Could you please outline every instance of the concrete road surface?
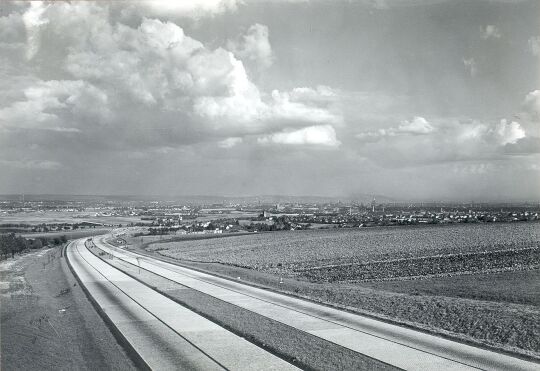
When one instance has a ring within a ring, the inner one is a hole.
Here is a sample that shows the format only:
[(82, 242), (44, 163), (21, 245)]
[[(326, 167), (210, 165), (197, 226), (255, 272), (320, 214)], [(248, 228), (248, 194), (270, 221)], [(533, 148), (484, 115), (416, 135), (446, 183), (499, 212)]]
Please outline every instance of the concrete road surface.
[(97, 305), (104, 313), (147, 366), (152, 369), (159, 370), (197, 369), (204, 370), (294, 370), (294, 366), (178, 304), (123, 273), (92, 254), (84, 245), (85, 238), (71, 243), (67, 249), (67, 257), (74, 271)]

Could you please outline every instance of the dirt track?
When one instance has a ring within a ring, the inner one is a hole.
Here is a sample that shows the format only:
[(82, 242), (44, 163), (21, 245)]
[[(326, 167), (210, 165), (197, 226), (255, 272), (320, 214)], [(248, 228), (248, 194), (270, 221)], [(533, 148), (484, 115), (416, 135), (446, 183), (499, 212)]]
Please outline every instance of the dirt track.
[(1, 326), (1, 370), (80, 370), (111, 369), (133, 370), (135, 367), (86, 298), (68, 268), (59, 248), (42, 250), (0, 262)]

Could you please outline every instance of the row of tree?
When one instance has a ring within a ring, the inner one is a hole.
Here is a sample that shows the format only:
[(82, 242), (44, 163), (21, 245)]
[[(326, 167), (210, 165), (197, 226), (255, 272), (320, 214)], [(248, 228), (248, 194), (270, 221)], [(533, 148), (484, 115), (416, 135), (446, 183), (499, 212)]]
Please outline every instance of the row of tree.
[(18, 236), (13, 233), (6, 234), (0, 234), (0, 258), (5, 259), (9, 256), (14, 257), (16, 253), (17, 255), (28, 249), (38, 249), (44, 246), (59, 245), (67, 242), (67, 237), (64, 235), (57, 237), (45, 238), (47, 237), (41, 237), (33, 239), (27, 239), (21, 236)]

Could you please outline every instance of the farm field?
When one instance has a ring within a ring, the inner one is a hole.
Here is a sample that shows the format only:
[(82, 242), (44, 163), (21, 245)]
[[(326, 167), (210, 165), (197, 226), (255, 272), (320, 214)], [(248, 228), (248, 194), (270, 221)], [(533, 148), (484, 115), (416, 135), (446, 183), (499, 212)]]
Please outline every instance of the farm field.
[(225, 212), (222, 214), (218, 214), (206, 213), (203, 211), (201, 211), (199, 216), (194, 221), (203, 222), (219, 219), (235, 218), (240, 219), (244, 218), (247, 219), (257, 217), (260, 213), (249, 212), (233, 211)]
[(165, 243), (173, 243), (179, 241), (185, 242), (186, 241), (221, 238), (236, 237), (249, 234), (248, 232), (237, 232), (233, 234), (197, 234), (193, 233), (187, 234), (152, 235), (145, 235), (134, 237), (131, 229), (129, 233), (116, 234), (124, 240), (128, 246), (136, 246), (139, 248), (145, 248), (149, 245), (160, 244), (152, 247), (153, 250), (159, 250), (161, 245)]
[(82, 212), (40, 211), (35, 211), (31, 212), (22, 212), (7, 214), (0, 214), (0, 224), (23, 224), (36, 225), (46, 223), (50, 224), (59, 223), (75, 223), (88, 222), (99, 223), (109, 225), (128, 224), (132, 222), (135, 223), (141, 222), (140, 217), (118, 216), (95, 216), (95, 213)]
[[(506, 224), (447, 225), (443, 226), (316, 230), (267, 233), (229, 237), (225, 239), (203, 239), (195, 241), (177, 241), (149, 244), (148, 250), (160, 250), (161, 255), (189, 261), (220, 263), (293, 276), (303, 276), (314, 281), (326, 280), (330, 281), (355, 279), (396, 278), (402, 273), (406, 276), (451, 273), (467, 268), (479, 271), (489, 267), (490, 262), (496, 260), (494, 269), (512, 268), (516, 265), (529, 266), (539, 263), (540, 223), (515, 223)], [(365, 278), (347, 274), (344, 278), (338, 276), (344, 271), (361, 271), (376, 271)], [(397, 271), (378, 277), (379, 272)], [(510, 267), (503, 265), (509, 262), (515, 265)], [(471, 262), (480, 262), (471, 267)]]
[(87, 228), (85, 229), (75, 230), (71, 230), (55, 232), (51, 232), (41, 233), (42, 232), (34, 233), (25, 233), (21, 234), (22, 237), (29, 238), (40, 238), (38, 237), (53, 238), (63, 236), (70, 240), (80, 238), (93, 236), (100, 235), (108, 233), (111, 229), (99, 228)]
[[(382, 228), (369, 228), (353, 230), (321, 230), (263, 233), (212, 239), (153, 243), (146, 247), (147, 250), (194, 267), (291, 294), (456, 338), (540, 359), (540, 258), (538, 253), (540, 241), (540, 223), (515, 223)], [(359, 272), (372, 272), (365, 280)]]
[(363, 287), (412, 295), (424, 295), (454, 297), (496, 302), (503, 302), (530, 305), (540, 307), (540, 269), (532, 269), (534, 270), (514, 271), (496, 273), (476, 274), (440, 277), (434, 277), (410, 280), (391, 280), (359, 283)]

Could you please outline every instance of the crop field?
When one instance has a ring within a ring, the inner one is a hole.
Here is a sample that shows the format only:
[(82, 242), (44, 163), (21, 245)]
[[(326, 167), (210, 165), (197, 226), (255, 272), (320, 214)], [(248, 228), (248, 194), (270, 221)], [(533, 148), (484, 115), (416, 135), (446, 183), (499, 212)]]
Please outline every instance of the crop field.
[(316, 230), (263, 233), (221, 238), (152, 243), (145, 248), (150, 251), (175, 259), (198, 268), (313, 300), (471, 342), (540, 359), (540, 280), (540, 224), (536, 223), (495, 224), (471, 224), (436, 226)]
[(508, 224), (447, 225), (447, 226), (316, 230), (267, 233), (191, 241), (180, 241), (151, 244), (148, 250), (159, 250), (160, 254), (181, 260), (218, 263), (283, 274), (289, 276), (301, 276), (313, 281), (332, 281), (382, 279), (401, 277), (433, 275), (449, 273), (528, 268), (538, 266), (540, 259), (540, 223), (515, 223)]
[(21, 224), (36, 225), (44, 223), (50, 224), (59, 223), (74, 223), (89, 222), (100, 223), (108, 225), (119, 224), (125, 224), (141, 222), (140, 217), (120, 216), (96, 216), (95, 213), (62, 211), (35, 211), (31, 212), (21, 212), (9, 214), (0, 214), (0, 224)]
[(62, 236), (66, 236), (67, 239), (74, 239), (92, 236), (108, 233), (111, 229), (99, 228), (86, 228), (88, 229), (72, 230), (55, 232), (31, 233), (25, 233), (20, 235), (26, 238), (40, 238), (38, 237), (53, 238)]

